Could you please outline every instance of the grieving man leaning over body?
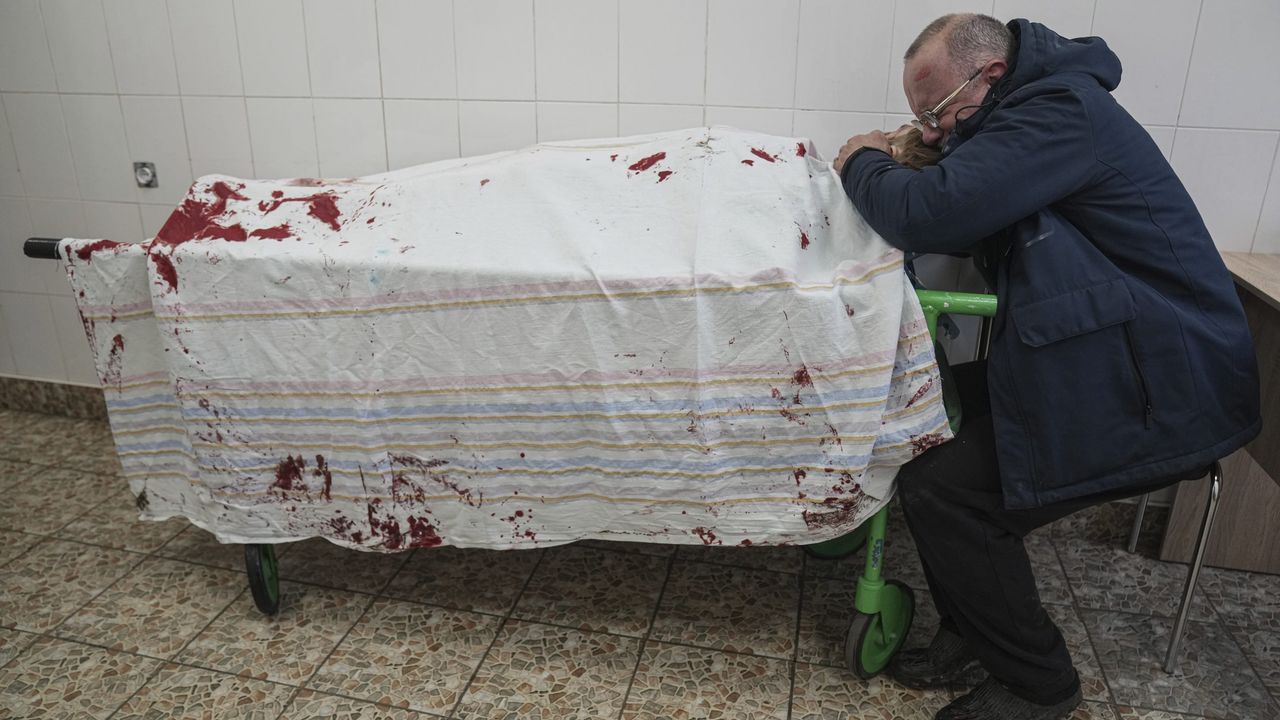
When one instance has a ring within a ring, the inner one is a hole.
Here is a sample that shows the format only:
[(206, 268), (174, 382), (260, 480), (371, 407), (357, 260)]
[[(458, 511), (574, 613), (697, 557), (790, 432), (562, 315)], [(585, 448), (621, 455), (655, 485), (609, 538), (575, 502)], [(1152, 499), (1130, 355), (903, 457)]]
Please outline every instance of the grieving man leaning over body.
[(906, 252), (972, 254), (1000, 299), (988, 362), (957, 366), (956, 381), (966, 412), (956, 440), (930, 450), (901, 469), (898, 491), (942, 622), (929, 647), (902, 651), (890, 671), (900, 683), (920, 689), (956, 683), (977, 687), (939, 711), (936, 718), (1066, 718), (1081, 699), (1080, 684), (1061, 633), (1042, 607), (1022, 539), (1028, 532), (1082, 508), (1203, 475), (1210, 464), (1254, 438), (1261, 425), (1256, 364), (1250, 336), (1233, 285), (1191, 198), (1147, 133), (1110, 95), (1121, 77), (1120, 61), (1100, 38), (1065, 39), (1042, 25), (1019, 19), (1006, 24), (982, 15), (949, 15), (929, 24), (907, 51), (903, 86), (924, 142), (943, 151), (936, 165), (915, 170), (893, 161), (885, 135), (875, 131), (849, 139), (834, 164), (855, 207), (884, 238)]

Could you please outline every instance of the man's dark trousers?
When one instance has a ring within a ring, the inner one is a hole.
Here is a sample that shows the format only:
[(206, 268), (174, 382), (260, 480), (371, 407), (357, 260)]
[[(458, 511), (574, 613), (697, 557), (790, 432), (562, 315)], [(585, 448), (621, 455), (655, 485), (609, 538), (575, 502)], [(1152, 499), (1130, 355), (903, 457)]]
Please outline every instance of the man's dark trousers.
[(1023, 539), (1029, 532), (1086, 507), (1160, 488), (1189, 477), (1160, 481), (1142, 489), (1066, 501), (1032, 509), (1008, 510), (1004, 507), (986, 379), (986, 362), (973, 362), (953, 367), (964, 413), (962, 427), (953, 441), (934, 447), (901, 468), (898, 478), (898, 492), (905, 518), (918, 547), (930, 591), (944, 627), (964, 638), (987, 672), (1024, 699), (1045, 705), (1061, 702), (1075, 691), (1078, 681), (1064, 639), (1042, 606)]

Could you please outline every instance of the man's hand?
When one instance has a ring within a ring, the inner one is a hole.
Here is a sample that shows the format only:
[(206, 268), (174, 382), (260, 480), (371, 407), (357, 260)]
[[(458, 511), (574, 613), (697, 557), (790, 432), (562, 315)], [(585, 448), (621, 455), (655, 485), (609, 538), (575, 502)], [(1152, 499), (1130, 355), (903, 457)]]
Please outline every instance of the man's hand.
[(865, 147), (877, 149), (891, 154), (891, 147), (885, 134), (877, 129), (868, 133), (854, 136), (850, 138), (841, 149), (833, 163), (834, 168), (837, 174), (841, 174), (845, 164), (855, 151)]

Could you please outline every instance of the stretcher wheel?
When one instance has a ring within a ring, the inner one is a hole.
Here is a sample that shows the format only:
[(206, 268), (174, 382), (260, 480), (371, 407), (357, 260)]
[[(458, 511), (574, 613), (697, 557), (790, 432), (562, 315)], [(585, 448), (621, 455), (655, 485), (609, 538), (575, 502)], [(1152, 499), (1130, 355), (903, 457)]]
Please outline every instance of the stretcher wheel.
[(885, 669), (902, 644), (910, 630), (914, 611), (914, 595), (912, 589), (897, 580), (887, 580), (880, 594), (880, 611), (872, 614), (856, 612), (851, 621), (845, 643), (845, 664), (861, 678), (870, 679)]
[(280, 598), (276, 556), (272, 545), (249, 544), (244, 546), (246, 569), (252, 594), (256, 605), (260, 611), (267, 615), (274, 615), (278, 612)]
[(811, 556), (824, 559), (839, 559), (853, 554), (862, 550), (865, 545), (868, 534), (868, 524), (864, 523), (853, 531), (843, 536), (826, 541), (802, 546), (805, 552)]

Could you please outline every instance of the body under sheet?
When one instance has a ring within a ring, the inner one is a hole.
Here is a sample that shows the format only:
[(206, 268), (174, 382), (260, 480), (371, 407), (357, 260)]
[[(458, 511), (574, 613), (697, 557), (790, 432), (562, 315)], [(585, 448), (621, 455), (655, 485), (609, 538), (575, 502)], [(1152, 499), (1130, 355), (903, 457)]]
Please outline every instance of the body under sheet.
[(320, 536), (345, 546), (384, 551), (440, 545), (503, 548), (555, 545), (585, 538), (738, 545), (817, 542), (847, 533), (889, 500), (897, 466), (949, 437), (932, 345), (901, 258), (855, 214), (830, 168), (806, 141), (720, 128), (697, 129), (629, 138), (540, 145), (520, 151), (437, 163), (356, 179), (261, 181), (210, 175), (197, 181), (156, 238), (141, 245), (66, 239), (61, 247), (95, 356), (125, 476), (146, 518), (186, 517), (226, 542), (277, 542)]

